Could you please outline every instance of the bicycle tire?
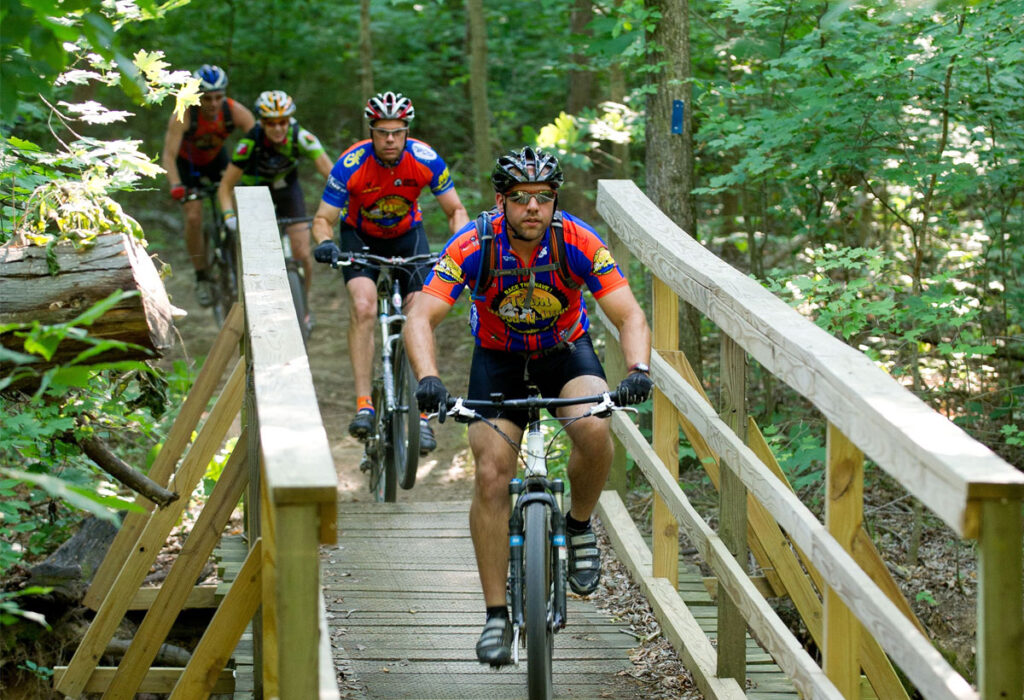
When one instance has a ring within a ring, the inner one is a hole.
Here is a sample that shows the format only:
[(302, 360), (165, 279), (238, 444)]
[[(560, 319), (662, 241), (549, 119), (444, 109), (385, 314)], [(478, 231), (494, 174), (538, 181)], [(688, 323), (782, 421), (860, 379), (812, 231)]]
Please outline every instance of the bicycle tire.
[(395, 391), (395, 411), (391, 418), (392, 438), (392, 452), (398, 484), (405, 490), (411, 489), (415, 484), (419, 459), (420, 435), (419, 415), (416, 405), (415, 394), (417, 383), (403, 345), (399, 339), (392, 356)]
[(376, 446), (370, 473), (370, 490), (377, 502), (395, 502), (397, 497), (396, 476), (391, 450), (389, 429), (390, 419), (387, 412), (383, 395), (379, 382), (375, 382), (372, 397), (373, 403), (378, 409), (376, 414), (374, 427), (375, 433), (370, 439), (375, 441)]
[(551, 594), (551, 551), (549, 534), (548, 509), (543, 502), (528, 503), (524, 509), (525, 538), (524, 549), (525, 588), (524, 586), (528, 677), (528, 697), (532, 700), (549, 700), (553, 694), (552, 680), (553, 631), (549, 622), (549, 614)]
[(301, 335), (304, 345), (307, 343), (310, 333), (306, 318), (308, 311), (305, 293), (304, 281), (297, 262), (289, 257), (286, 261), (287, 276), (293, 304), (296, 314)]

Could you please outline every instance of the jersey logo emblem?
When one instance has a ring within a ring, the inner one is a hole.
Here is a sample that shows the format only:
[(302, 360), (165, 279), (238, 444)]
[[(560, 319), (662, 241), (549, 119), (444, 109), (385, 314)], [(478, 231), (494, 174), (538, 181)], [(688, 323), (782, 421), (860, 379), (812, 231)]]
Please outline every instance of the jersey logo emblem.
[(412, 142), (411, 146), (413, 154), (421, 161), (430, 161), (434, 160), (438, 157), (436, 152), (429, 146), (421, 142)]
[(566, 306), (567, 300), (559, 291), (545, 284), (536, 282), (528, 308), (525, 303), (529, 294), (529, 282), (521, 282), (499, 292), (491, 303), (491, 308), (508, 328), (521, 334), (535, 334), (551, 329), (556, 323)]
[(593, 260), (592, 268), (595, 275), (605, 275), (615, 270), (616, 264), (609, 250), (602, 246), (595, 254)]
[(455, 261), (451, 256), (446, 254), (434, 265), (433, 272), (444, 281), (451, 284), (460, 284), (464, 279), (463, 269)]
[(354, 167), (361, 159), (365, 151), (365, 147), (361, 147), (345, 156), (343, 161), (343, 165), (348, 168)]

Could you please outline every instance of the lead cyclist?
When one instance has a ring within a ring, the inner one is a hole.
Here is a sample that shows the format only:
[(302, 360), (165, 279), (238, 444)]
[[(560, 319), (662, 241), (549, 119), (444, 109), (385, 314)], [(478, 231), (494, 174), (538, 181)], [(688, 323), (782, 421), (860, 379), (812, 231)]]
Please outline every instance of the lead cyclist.
[[(470, 324), (475, 340), (467, 399), (487, 399), (496, 391), (508, 399), (526, 397), (528, 385), (538, 386), (543, 396), (576, 397), (608, 392), (606, 378), (589, 336), (589, 320), (582, 294), (584, 284), (618, 330), (629, 373), (617, 390), (632, 403), (647, 399), (653, 384), (649, 376), (650, 332), (645, 315), (603, 240), (589, 224), (557, 208), (557, 192), (564, 179), (557, 157), (527, 146), (498, 158), (492, 173), (496, 207), (494, 215), (461, 228), (447, 244), (424, 285), (422, 297), (408, 315), (403, 335), (408, 355), (419, 382), (416, 394), (421, 411), (444, 413), (449, 395), (439, 375), (433, 332), (466, 287), (473, 291)], [(517, 452), (486, 423), (472, 422), (467, 432), (476, 467), (470, 526), (486, 608), (485, 625), (475, 648), (479, 662), (498, 667), (511, 662), (512, 627), (506, 605), (506, 576), (508, 569), (509, 480), (515, 475)], [(590, 519), (608, 475), (613, 452), (609, 421), (589, 416), (566, 427), (572, 444), (567, 471), (571, 489), (571, 506), (566, 518), (569, 555), (568, 583), (575, 594), (590, 595), (600, 581), (600, 553)], [(518, 445), (526, 423), (526, 412), (480, 411)], [(583, 416), (590, 405), (559, 408), (559, 418)]]

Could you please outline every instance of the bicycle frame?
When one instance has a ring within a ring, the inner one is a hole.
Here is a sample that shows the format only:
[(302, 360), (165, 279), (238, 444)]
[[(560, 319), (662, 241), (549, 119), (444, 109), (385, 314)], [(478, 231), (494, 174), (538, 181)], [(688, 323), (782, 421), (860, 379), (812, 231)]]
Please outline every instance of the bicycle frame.
[(376, 411), (375, 429), (367, 438), (361, 469), (370, 473), (370, 487), (377, 500), (392, 501), (396, 500), (396, 484), (407, 490), (414, 486), (419, 456), (419, 420), (415, 405), (415, 379), (401, 344), (401, 335), (405, 319), (403, 294), (396, 269), (435, 260), (433, 255), (425, 254), (408, 257), (384, 257), (366, 253), (351, 253), (348, 258), (337, 262), (334, 266), (357, 265), (381, 268), (377, 280), (377, 322), (381, 348), (380, 363), (373, 379), (373, 400)]

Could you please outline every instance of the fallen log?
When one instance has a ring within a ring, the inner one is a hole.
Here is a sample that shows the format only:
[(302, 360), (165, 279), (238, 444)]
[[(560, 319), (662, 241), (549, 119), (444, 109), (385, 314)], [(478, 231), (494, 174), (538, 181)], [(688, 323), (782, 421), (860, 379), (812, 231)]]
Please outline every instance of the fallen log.
[[(97, 237), (92, 245), (81, 248), (61, 244), (54, 248), (55, 273), (51, 274), (46, 247), (9, 245), (0, 247), (0, 325), (39, 322), (45, 325), (65, 323), (117, 290), (136, 291), (140, 294), (127, 296), (93, 323), (87, 333), (94, 338), (123, 341), (140, 347), (123, 350), (108, 350), (89, 362), (104, 362), (133, 359), (157, 359), (173, 344), (172, 306), (155, 265), (139, 241), (126, 234), (110, 234)], [(61, 343), (51, 361), (32, 365), (39, 369), (67, 361), (87, 347), (79, 341), (68, 339)], [(24, 340), (11, 331), (0, 333), (0, 346), (24, 353)]]

